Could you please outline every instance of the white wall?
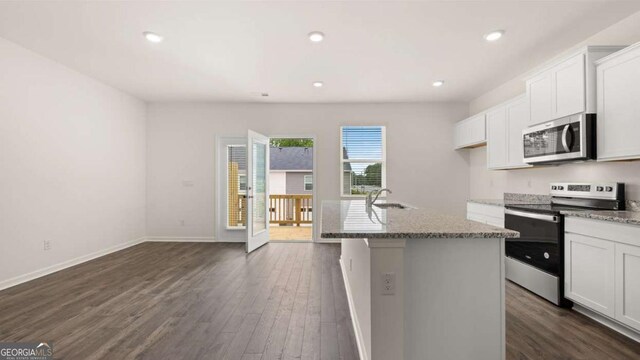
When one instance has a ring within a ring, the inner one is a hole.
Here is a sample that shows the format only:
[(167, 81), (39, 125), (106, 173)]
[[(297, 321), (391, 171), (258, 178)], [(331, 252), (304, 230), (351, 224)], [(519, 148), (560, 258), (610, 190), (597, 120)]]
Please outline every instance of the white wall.
[[(339, 125), (387, 125), (387, 184), (394, 192), (391, 198), (406, 201), (422, 207), (463, 216), (468, 195), (468, 154), (452, 151), (451, 124), (465, 116), (468, 110), (465, 104), (223, 104), (197, 103), (158, 103), (149, 105), (147, 128), (147, 185), (148, 197), (147, 228), (149, 236), (190, 237), (211, 237), (215, 232), (214, 184), (215, 174), (214, 153), (216, 136), (245, 136), (249, 128), (268, 135), (316, 136), (317, 170), (316, 184), (318, 200), (339, 198)], [(193, 181), (193, 187), (182, 187), (183, 180)]]
[[(548, 183), (556, 181), (621, 181), (627, 183), (627, 197), (631, 199), (640, 199), (640, 162), (591, 163), (575, 164), (522, 170), (492, 171), (486, 169), (486, 148), (470, 149), (470, 197), (475, 198), (501, 198), (504, 192), (520, 192), (544, 194), (548, 194)], [(557, 56), (559, 58), (579, 47), (587, 45), (629, 45), (640, 41), (640, 11), (606, 29), (605, 29)], [(524, 74), (519, 77), (508, 82), (470, 102), (469, 110), (471, 115), (521, 94), (525, 93)]]
[(282, 171), (269, 171), (269, 190), (270, 194), (286, 194), (286, 187), (287, 183), (286, 180), (287, 176), (286, 172)]
[[(145, 235), (145, 127), (146, 105), (132, 97), (0, 38), (0, 288), (28, 278), (28, 274), (92, 254), (124, 245)], [(51, 241), (51, 250), (43, 251), (44, 240)]]

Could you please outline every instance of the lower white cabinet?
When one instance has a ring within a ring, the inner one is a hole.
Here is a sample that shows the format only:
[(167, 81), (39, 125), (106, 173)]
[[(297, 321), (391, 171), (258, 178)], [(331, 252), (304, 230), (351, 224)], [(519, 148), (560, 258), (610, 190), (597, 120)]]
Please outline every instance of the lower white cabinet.
[(640, 333), (640, 226), (636, 226), (588, 219), (567, 217), (565, 227), (565, 296), (579, 304), (614, 320)]
[(470, 220), (498, 227), (504, 227), (504, 207), (495, 205), (482, 204), (473, 202), (467, 202), (467, 219)]
[(615, 296), (616, 300), (615, 305), (615, 318), (626, 325), (636, 329), (640, 330), (640, 247), (623, 244), (615, 244), (615, 290)]
[(613, 242), (596, 238), (575, 234), (567, 233), (565, 237), (565, 297), (570, 299), (610, 317), (614, 317), (614, 268), (615, 258)]

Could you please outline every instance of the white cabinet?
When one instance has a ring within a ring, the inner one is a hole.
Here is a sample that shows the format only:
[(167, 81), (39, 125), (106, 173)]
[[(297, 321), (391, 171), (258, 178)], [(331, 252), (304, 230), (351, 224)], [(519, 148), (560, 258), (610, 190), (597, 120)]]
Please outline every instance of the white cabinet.
[(507, 164), (508, 160), (507, 151), (508, 153), (507, 136), (507, 121), (505, 109), (501, 107), (487, 112), (486, 118), (487, 122), (487, 167), (491, 169), (497, 169), (501, 168)]
[(615, 297), (616, 301), (615, 306), (615, 319), (630, 327), (640, 330), (640, 247), (623, 244), (615, 244)]
[(597, 126), (598, 160), (603, 161), (632, 159), (640, 158), (640, 42), (623, 50), (604, 58), (597, 62)]
[(552, 104), (554, 104), (554, 108), (552, 108), (552, 114), (555, 118), (559, 118), (585, 111), (585, 80), (585, 54), (579, 54), (565, 61), (553, 69), (551, 74), (552, 82)]
[(567, 233), (565, 237), (565, 297), (577, 302), (610, 317), (614, 317), (614, 246), (613, 242), (577, 234)]
[(532, 125), (548, 121), (553, 118), (552, 113), (552, 87), (551, 72), (544, 72), (526, 82), (527, 96), (529, 100), (530, 110), (530, 117), (528, 125)]
[(467, 219), (470, 220), (498, 227), (504, 227), (504, 207), (502, 206), (483, 204), (472, 202), (467, 202)]
[(481, 114), (475, 115), (469, 118), (456, 123), (454, 127), (454, 148), (457, 149), (478, 146), (486, 143), (485, 114)]
[(565, 296), (579, 304), (610, 318), (613, 324), (621, 324), (640, 333), (640, 226), (636, 226), (596, 220), (568, 217), (565, 224)]
[(521, 96), (491, 109), (486, 113), (487, 129), (487, 167), (490, 169), (508, 169), (530, 167), (530, 165), (523, 163), (524, 159), (522, 137), (522, 130), (527, 127), (529, 117), (529, 106), (526, 96)]
[(596, 113), (595, 61), (620, 49), (620, 46), (588, 46), (576, 53), (551, 64), (535, 74), (526, 81), (527, 94), (530, 108), (530, 115), (528, 125), (533, 125), (583, 112)]

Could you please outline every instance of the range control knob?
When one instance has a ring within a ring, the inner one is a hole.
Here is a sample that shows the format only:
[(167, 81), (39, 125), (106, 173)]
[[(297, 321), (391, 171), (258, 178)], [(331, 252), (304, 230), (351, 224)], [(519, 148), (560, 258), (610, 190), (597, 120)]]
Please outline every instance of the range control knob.
[(609, 186), (607, 186), (606, 189), (607, 192), (611, 192), (613, 191), (613, 187)]
[(560, 190), (564, 190), (564, 186), (558, 186), (557, 189)]
[(554, 185), (552, 186), (552, 190), (557, 190), (558, 187)]
[(601, 186), (597, 186), (596, 189), (596, 191), (601, 192), (605, 189)]

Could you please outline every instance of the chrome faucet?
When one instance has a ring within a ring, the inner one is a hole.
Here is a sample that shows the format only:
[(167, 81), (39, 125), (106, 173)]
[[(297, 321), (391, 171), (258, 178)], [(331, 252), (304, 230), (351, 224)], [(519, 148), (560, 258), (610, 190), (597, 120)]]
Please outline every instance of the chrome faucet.
[[(367, 193), (366, 202), (366, 204), (367, 208), (371, 208), (382, 192), (385, 191), (391, 194), (392, 192), (391, 190), (387, 188), (377, 190), (373, 190)], [(374, 195), (375, 193), (375, 197), (373, 197)]]

